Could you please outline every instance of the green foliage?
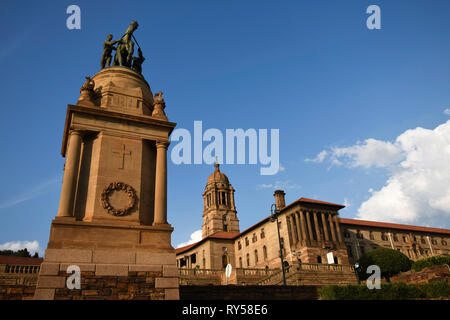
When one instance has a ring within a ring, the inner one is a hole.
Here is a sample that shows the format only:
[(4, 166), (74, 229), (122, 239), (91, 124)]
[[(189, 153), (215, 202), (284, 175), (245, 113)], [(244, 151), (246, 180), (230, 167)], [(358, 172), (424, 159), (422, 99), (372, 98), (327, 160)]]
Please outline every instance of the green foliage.
[(443, 281), (439, 282), (434, 282), (427, 284), (406, 284), (401, 282), (391, 283), (382, 283), (380, 289), (368, 289), (366, 285), (350, 285), (344, 286), (330, 285), (319, 288), (320, 298), (324, 300), (399, 300), (422, 299), (427, 299), (449, 297), (450, 295), (450, 285)]
[(0, 251), (0, 255), (9, 256), (26, 257), (31, 257), (30, 253), (28, 252), (27, 248), (25, 248), (17, 251), (7, 250), (2, 250)]
[(415, 271), (420, 271), (425, 268), (428, 267), (436, 265), (446, 265), (444, 264), (450, 265), (450, 256), (448, 255), (444, 255), (440, 256), (436, 256), (418, 260), (413, 263), (411, 268)]
[(381, 271), (381, 276), (385, 278), (389, 281), (390, 277), (391, 277), (401, 272), (410, 271), (412, 262), (408, 257), (399, 251), (391, 249), (385, 248), (377, 248), (379, 249), (372, 250), (363, 255), (358, 262), (359, 262), (360, 267), (358, 270), (358, 275), (360, 279), (366, 279), (371, 275), (366, 273), (367, 267), (371, 265), (376, 265), (380, 267)]

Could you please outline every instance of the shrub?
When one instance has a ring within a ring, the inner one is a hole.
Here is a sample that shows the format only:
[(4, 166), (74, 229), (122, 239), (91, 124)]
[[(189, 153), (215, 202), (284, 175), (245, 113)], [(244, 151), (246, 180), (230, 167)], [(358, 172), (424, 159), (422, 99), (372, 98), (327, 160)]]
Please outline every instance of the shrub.
[(385, 283), (381, 284), (381, 289), (368, 289), (366, 285), (351, 285), (343, 286), (331, 285), (325, 286), (319, 289), (320, 298), (324, 300), (402, 300), (440, 298), (450, 296), (450, 285), (443, 281), (441, 282), (435, 282), (427, 284), (407, 284), (399, 282), (393, 283)]
[(444, 264), (450, 265), (450, 256), (448, 255), (444, 255), (440, 256), (436, 256), (418, 260), (413, 263), (411, 268), (415, 271), (420, 271), (425, 268), (428, 267), (436, 265), (446, 265)]
[(362, 279), (366, 279), (371, 275), (366, 273), (367, 267), (371, 265), (376, 265), (380, 267), (381, 271), (381, 276), (386, 278), (388, 282), (391, 277), (401, 272), (410, 270), (412, 262), (408, 257), (399, 251), (391, 249), (385, 248), (379, 248), (368, 252), (361, 257), (358, 262), (359, 262), (360, 267), (358, 270), (358, 276)]

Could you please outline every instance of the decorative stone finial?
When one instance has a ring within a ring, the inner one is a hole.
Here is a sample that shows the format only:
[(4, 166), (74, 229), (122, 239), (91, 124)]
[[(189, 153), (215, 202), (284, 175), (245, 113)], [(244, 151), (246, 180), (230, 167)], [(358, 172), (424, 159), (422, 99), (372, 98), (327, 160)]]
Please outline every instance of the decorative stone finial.
[(162, 96), (163, 94), (164, 93), (160, 91), (154, 95), (154, 108), (152, 113), (152, 117), (153, 117), (165, 120), (167, 121), (168, 119), (164, 111), (165, 107), (165, 102)]
[(95, 105), (95, 104), (93, 100), (95, 91), (94, 93), (95, 82), (88, 76), (86, 76), (86, 81), (80, 89), (81, 96), (80, 97), (77, 103), (79, 105), (90, 105), (88, 106)]

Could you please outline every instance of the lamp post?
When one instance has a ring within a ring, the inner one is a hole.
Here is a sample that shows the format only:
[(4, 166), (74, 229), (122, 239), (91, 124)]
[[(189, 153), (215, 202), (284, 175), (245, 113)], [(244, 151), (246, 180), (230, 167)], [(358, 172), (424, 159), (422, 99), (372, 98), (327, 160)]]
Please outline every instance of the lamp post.
[(280, 213), (280, 210), (276, 208), (276, 204), (272, 204), (271, 209), (271, 216), (270, 221), (272, 222), (276, 222), (278, 235), (279, 244), (280, 254), (281, 263), (283, 279), (283, 284), (286, 285), (285, 269), (284, 262), (282, 246), (281, 241), (280, 233), (279, 228), (279, 224), (278, 217)]

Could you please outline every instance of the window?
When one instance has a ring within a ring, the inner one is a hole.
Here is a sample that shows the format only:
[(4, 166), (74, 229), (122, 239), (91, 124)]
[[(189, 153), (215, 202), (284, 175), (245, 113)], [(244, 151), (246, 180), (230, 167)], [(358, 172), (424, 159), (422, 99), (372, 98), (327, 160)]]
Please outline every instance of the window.
[(337, 264), (338, 264), (338, 257), (336, 256), (334, 256), (334, 263)]
[(442, 245), (446, 246), (447, 244), (446, 240), (442, 239), (441, 242)]
[(398, 238), (397, 234), (393, 234), (393, 240), (396, 242), (398, 242)]
[(348, 256), (352, 258), (353, 256), (352, 247), (351, 245), (347, 245), (347, 252)]
[(256, 233), (253, 233), (252, 238), (252, 243), (256, 242), (257, 240), (257, 238)]
[(422, 244), (426, 244), (426, 242), (424, 238), (422, 236), (421, 238), (421, 242)]
[(356, 235), (358, 239), (363, 239), (363, 235), (360, 230), (357, 230), (357, 231)]
[(247, 267), (251, 266), (250, 265), (250, 256), (247, 252), (246, 259), (247, 263)]
[(259, 260), (258, 259), (258, 254), (257, 250), (254, 251), (255, 259), (255, 266), (257, 264)]
[(317, 263), (321, 264), (322, 262), (322, 257), (321, 256), (317, 256)]
[(228, 231), (227, 217), (225, 213), (222, 217), (223, 229), (224, 231)]
[(381, 234), (381, 238), (383, 241), (387, 241), (388, 240), (386, 235), (385, 232), (382, 232)]
[(432, 242), (433, 245), (437, 245), (437, 240), (432, 238), (431, 242)]
[(197, 263), (196, 262), (196, 254), (195, 253), (190, 256), (191, 262), (193, 264)]
[(265, 245), (263, 247), (263, 257), (264, 261), (267, 260), (267, 249)]
[(245, 239), (245, 245), (248, 246), (249, 245), (249, 241), (247, 236)]
[(370, 240), (374, 240), (374, 236), (372, 231), (370, 231), (369, 234)]
[(221, 200), (222, 198), (222, 203), (221, 204), (225, 205), (226, 204), (225, 200), (226, 202), (225, 197), (225, 192), (221, 192), (222, 197)]
[(239, 257), (239, 267), (242, 268), (243, 268), (242, 261), (242, 257)]
[(350, 238), (350, 234), (348, 230), (346, 229), (344, 229), (344, 237), (346, 238)]
[(238, 241), (238, 250), (241, 250), (242, 246), (240, 241)]
[(261, 239), (265, 238), (265, 235), (264, 228), (262, 228), (261, 231), (260, 237)]
[(407, 243), (405, 242), (407, 242), (407, 237), (405, 236), (403, 236), (403, 242)]

